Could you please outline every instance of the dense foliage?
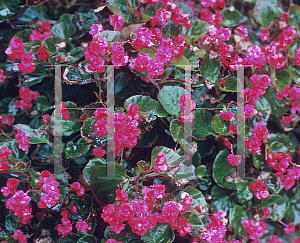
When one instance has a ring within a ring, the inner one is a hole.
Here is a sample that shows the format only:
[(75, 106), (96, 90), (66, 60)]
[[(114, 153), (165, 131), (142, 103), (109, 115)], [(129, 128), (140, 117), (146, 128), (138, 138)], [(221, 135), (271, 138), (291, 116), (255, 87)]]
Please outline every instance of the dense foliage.
[[(300, 243), (300, 134), (299, 130), (300, 98), (300, 8), (298, 1), (252, 0), (242, 1), (230, 0), (188, 0), (180, 3), (169, 0), (114, 0), (98, 1), (78, 0), (0, 0), (0, 129), (0, 242), (117, 243), (166, 243), (170, 242), (237, 243), (291, 243)], [(53, 91), (61, 81), (62, 101), (58, 98), (60, 90)], [(62, 155), (61, 173), (57, 173), (58, 166)]]

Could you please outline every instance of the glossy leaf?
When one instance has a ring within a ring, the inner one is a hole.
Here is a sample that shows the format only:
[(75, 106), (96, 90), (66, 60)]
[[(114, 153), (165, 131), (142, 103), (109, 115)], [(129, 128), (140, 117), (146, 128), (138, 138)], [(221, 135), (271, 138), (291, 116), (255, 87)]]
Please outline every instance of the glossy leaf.
[(34, 7), (29, 7), (22, 13), (20, 17), (18, 17), (18, 20), (23, 22), (27, 24), (33, 24), (31, 23), (35, 20), (33, 19), (38, 19), (41, 21), (47, 21), (47, 9), (45, 6), (39, 5)]
[(110, 11), (123, 17), (125, 23), (130, 23), (132, 16), (127, 6), (126, 1), (127, 0), (107, 0), (106, 2), (106, 6), (108, 7)]
[(262, 200), (261, 206), (264, 207), (268, 207), (270, 211), (270, 218), (274, 221), (276, 221), (278, 219), (282, 219), (284, 216), (286, 212), (286, 202), (284, 198), (282, 196), (278, 195), (269, 195), (268, 197)]
[(282, 11), (282, 10), (279, 6), (279, 2), (276, 0), (258, 0), (255, 7), (254, 12), (254, 18), (265, 28), (267, 28), (272, 21), (272, 18), (278, 17)]
[(237, 192), (237, 196), (240, 202), (243, 202), (248, 201), (252, 199), (253, 195), (252, 191), (249, 186), (250, 183), (247, 181), (239, 181), (236, 186)]
[(0, 0), (0, 23), (13, 16), (19, 12), (19, 0), (12, 1), (4, 0)]
[(299, 201), (300, 195), (300, 191), (298, 187), (297, 187), (293, 189), (293, 195), (288, 202), (287, 207), (286, 215), (288, 219), (290, 222), (294, 222), (295, 225), (299, 225), (300, 223), (300, 206)]
[(193, 197), (193, 200), (192, 207), (198, 206), (202, 205), (203, 209), (206, 210), (208, 209), (207, 204), (205, 198), (202, 193), (202, 192), (195, 188), (191, 186), (189, 186), (183, 190)]
[(195, 118), (193, 121), (194, 128), (193, 131), (193, 135), (200, 139), (203, 139), (209, 135), (211, 135), (213, 132), (211, 124), (212, 116), (209, 111), (203, 110), (197, 110), (193, 112)]
[(85, 167), (83, 171), (83, 173), (84, 177), (88, 184), (89, 183), (90, 185), (90, 181), (91, 175), (96, 167), (99, 165), (104, 165), (104, 167), (107, 163), (104, 158), (96, 158), (89, 160), (89, 161)]
[(185, 92), (185, 91), (183, 88), (176, 86), (175, 87), (171, 86), (164, 86), (162, 90), (160, 90), (158, 98), (164, 109), (170, 114), (179, 117), (182, 112), (180, 109), (180, 105), (178, 102), (180, 98)]
[(15, 221), (15, 217), (11, 211), (5, 218), (5, 227), (7, 230), (12, 231), (12, 232), (16, 230), (18, 225), (17, 224), (16, 219)]
[(142, 237), (145, 242), (150, 243), (166, 243), (173, 242), (175, 237), (173, 230), (170, 227), (168, 223), (162, 223), (164, 224), (158, 223), (157, 224), (154, 228), (150, 229), (148, 229), (144, 235)]
[(236, 77), (230, 77), (225, 79), (224, 84), (222, 83), (220, 87), (220, 88), (222, 91), (231, 92), (236, 92), (241, 91), (237, 89), (237, 83), (238, 81)]
[(192, 24), (192, 25), (188, 31), (184, 26), (182, 29), (182, 33), (186, 43), (190, 43), (189, 42), (192, 38), (194, 42), (200, 39), (205, 35), (208, 30), (210, 25), (206, 22), (205, 22), (198, 19), (194, 20), (191, 20)]
[(242, 206), (238, 205), (233, 205), (235, 206), (231, 208), (229, 214), (229, 223), (234, 227), (235, 231), (236, 234), (241, 235), (243, 232), (244, 234), (246, 233), (246, 229), (243, 227), (242, 222), (242, 218), (248, 218), (246, 213), (245, 212), (246, 208)]
[(90, 212), (92, 208), (93, 204), (93, 198), (89, 194), (85, 194), (84, 196), (75, 201), (73, 201), (73, 204), (76, 206), (78, 213), (82, 214), (86, 214)]
[(97, 243), (97, 239), (93, 236), (92, 235), (88, 235), (86, 236), (85, 236), (81, 238), (76, 242), (78, 243)]
[(282, 100), (278, 100), (276, 95), (277, 93), (276, 89), (275, 89), (272, 87), (268, 87), (265, 94), (262, 96), (266, 98), (269, 103), (271, 107), (272, 113), (276, 115), (277, 116), (279, 116), (286, 112), (288, 109), (288, 107), (286, 106), (282, 106), (280, 105), (284, 102)]
[(71, 141), (68, 142), (64, 148), (64, 150), (65, 158), (68, 159), (75, 158), (80, 156), (88, 152), (89, 148), (90, 148), (90, 144), (86, 143), (84, 139), (82, 138), (81, 138), (75, 143), (74, 143)]
[(182, 139), (184, 139), (188, 137), (192, 132), (193, 128), (192, 127), (192, 123), (183, 123), (178, 119), (174, 119), (170, 124), (170, 131), (174, 141), (176, 142)]
[(284, 134), (272, 134), (274, 133), (270, 134), (271, 138), (269, 142), (269, 145), (273, 152), (282, 152), (287, 153), (294, 148), (291, 141), (288, 136), (287, 136)]
[(199, 217), (199, 216), (194, 213), (190, 212), (188, 212), (182, 215), (191, 225), (193, 229), (198, 229), (204, 226), (204, 225)]
[(230, 175), (231, 171), (236, 171), (236, 167), (232, 166), (228, 163), (227, 156), (231, 153), (227, 150), (223, 150), (219, 152), (216, 157), (213, 166), (213, 177), (215, 181), (219, 186), (231, 189), (235, 189), (236, 187), (237, 186), (233, 183), (226, 182), (224, 179), (226, 176)]
[(290, 84), (292, 79), (291, 78), (291, 74), (287, 71), (285, 70), (281, 70), (276, 73), (276, 79), (277, 79), (276, 83), (276, 87), (280, 90), (284, 89), (286, 86)]
[(180, 33), (180, 25), (174, 23), (173, 21), (169, 20), (166, 25), (163, 26), (162, 30), (163, 34), (163, 38), (167, 39), (168, 38), (173, 37), (177, 37)]
[(155, 147), (152, 151), (151, 156), (151, 166), (152, 168), (155, 164), (156, 157), (159, 152), (162, 152), (166, 154), (167, 158), (167, 162), (170, 168), (171, 167), (177, 165), (180, 161), (181, 160), (181, 156), (173, 150), (169, 148), (160, 146), (159, 147)]
[(247, 20), (246, 16), (244, 16), (237, 10), (236, 9), (232, 11), (231, 9), (227, 8), (226, 8), (221, 11), (222, 13), (222, 20), (221, 25), (223, 25), (225, 27), (233, 27), (237, 26), (243, 22), (244, 22)]
[(208, 58), (208, 59), (205, 60), (201, 66), (201, 74), (203, 78), (209, 81), (209, 82), (214, 84), (215, 83), (219, 80), (221, 76), (220, 73), (220, 67), (218, 63), (218, 62), (212, 60)]
[(299, 25), (298, 25), (300, 22), (300, 7), (298, 5), (291, 3), (289, 10), (289, 19), (288, 17), (289, 23), (290, 25), (295, 27), (295, 28), (299, 30)]
[(215, 132), (221, 135), (230, 135), (230, 130), (229, 132), (230, 125), (230, 121), (224, 120), (223, 119), (220, 115), (216, 115), (213, 119), (211, 126)]
[(14, 125), (14, 127), (15, 130), (20, 129), (24, 132), (25, 132), (27, 137), (34, 136), (30, 138), (29, 139), (30, 143), (32, 144), (45, 143), (49, 142), (49, 136), (45, 131), (41, 131), (37, 132), (39, 130), (37, 129), (31, 129), (28, 125), (22, 124), (18, 124)]
[[(291, 74), (294, 81), (298, 84), (300, 83), (300, 67), (296, 66), (289, 66), (289, 70)], [(299, 17), (300, 19), (300, 16)]]
[(59, 37), (65, 40), (70, 37), (74, 34), (76, 29), (75, 25), (67, 23), (63, 23), (62, 22), (55, 24), (51, 29), (51, 34), (54, 36)]
[(152, 99), (148, 96), (140, 95), (134, 95), (136, 96), (132, 96), (125, 101), (124, 105), (127, 111), (129, 110), (129, 104), (134, 103), (138, 105), (139, 109), (139, 111), (143, 114), (147, 113), (155, 108), (156, 104), (158, 103), (157, 101)]

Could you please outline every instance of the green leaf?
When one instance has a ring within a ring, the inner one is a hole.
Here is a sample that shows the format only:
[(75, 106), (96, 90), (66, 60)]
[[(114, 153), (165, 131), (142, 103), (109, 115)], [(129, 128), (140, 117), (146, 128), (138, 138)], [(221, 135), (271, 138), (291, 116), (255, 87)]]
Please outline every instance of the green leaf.
[(68, 63), (74, 63), (78, 61), (81, 57), (83, 57), (85, 50), (85, 48), (83, 47), (75, 47), (75, 48), (68, 52), (67, 55), (73, 56), (72, 57), (72, 58), (70, 62)]
[(132, 232), (130, 227), (126, 228), (126, 230), (121, 231), (120, 234), (115, 233), (115, 232), (110, 230), (110, 226), (107, 226), (105, 230), (104, 235), (106, 239), (114, 239), (118, 241), (118, 242), (131, 243), (144, 243), (144, 241), (142, 241), (140, 236)]
[(115, 76), (114, 85), (115, 90), (115, 94), (118, 98), (123, 99), (128, 98), (131, 92), (130, 82), (128, 78), (127, 79), (127, 74), (123, 72), (121, 72)]
[(151, 167), (155, 166), (155, 164), (156, 158), (158, 153), (161, 152), (165, 153), (167, 157), (167, 162), (170, 168), (180, 163), (181, 159), (181, 156), (173, 150), (169, 148), (161, 146), (160, 146), (153, 148), (151, 155)]
[(236, 11), (236, 9), (232, 11), (231, 9), (227, 8), (226, 8), (221, 11), (222, 13), (223, 18), (222, 19), (221, 25), (225, 27), (233, 27), (237, 26), (243, 22), (245, 22), (247, 19), (247, 17), (242, 15), (237, 9)]
[(248, 218), (247, 214), (246, 213), (246, 208), (242, 206), (238, 205), (235, 204), (234, 207), (231, 208), (229, 214), (229, 222), (235, 229), (235, 233), (239, 235), (243, 234), (241, 233), (245, 234), (247, 233), (245, 228), (243, 227), (242, 222), (242, 218)]
[(193, 155), (197, 152), (197, 143), (193, 141), (194, 142), (189, 143), (186, 139), (181, 139), (179, 142), (179, 143), (182, 148), (183, 149), (190, 154)]
[(81, 24), (82, 28), (86, 30), (90, 30), (91, 26), (96, 23), (98, 22), (98, 18), (93, 9), (91, 9), (86, 13), (84, 13), (80, 12), (79, 15), (79, 19), (81, 22)]
[(24, 150), (19, 149), (19, 145), (17, 141), (8, 141), (10, 142), (1, 143), (0, 146), (0, 150), (3, 147), (7, 147), (8, 149), (13, 151), (14, 153), (9, 156), (9, 158), (13, 158), (18, 160), (22, 160), (25, 156), (27, 153), (27, 151), (22, 151)]
[(211, 202), (210, 208), (212, 211), (223, 210), (227, 212), (234, 206), (234, 202), (233, 199), (227, 196), (226, 197), (222, 197), (215, 199), (213, 199), (212, 204)]
[(183, 55), (187, 58), (191, 65), (193, 65), (194, 68), (197, 68), (199, 65), (199, 60), (196, 54), (190, 50), (191, 49), (186, 48), (183, 53)]
[(31, 73), (25, 74), (21, 74), (20, 77), (23, 83), (24, 88), (25, 87), (29, 87), (38, 83), (42, 82), (43, 79), (47, 77), (46, 71), (46, 67), (45, 66), (41, 64), (37, 64), (35, 71)]
[(162, 30), (163, 34), (163, 38), (168, 39), (166, 38), (177, 37), (180, 33), (180, 25), (176, 24), (171, 20), (168, 20), (168, 21), (165, 26), (163, 26)]
[(35, 105), (33, 109), (36, 110), (40, 111), (42, 113), (46, 112), (47, 110), (51, 109), (50, 105), (48, 101), (48, 98), (46, 96), (40, 95), (35, 102)]
[(85, 236), (81, 238), (76, 242), (78, 243), (97, 243), (97, 239), (93, 236), (92, 235), (88, 235), (86, 236)]
[(18, 17), (18, 20), (26, 23), (27, 24), (31, 24), (33, 23), (35, 19), (39, 19), (41, 21), (47, 21), (48, 17), (47, 16), (47, 9), (45, 6), (40, 5), (33, 7), (29, 7), (22, 13), (20, 17)]
[(238, 81), (236, 77), (230, 77), (225, 79), (224, 84), (222, 84), (221, 83), (220, 88), (222, 91), (231, 92), (237, 92), (241, 90), (237, 90), (237, 83)]
[[(191, 66), (191, 64), (188, 59), (184, 56), (182, 54), (182, 56), (175, 58), (174, 59), (172, 63), (172, 65), (176, 66), (176, 67), (184, 69), (186, 65), (187, 66)], [(194, 69), (192, 66), (191, 70), (193, 71)]]
[(209, 81), (209, 82), (214, 84), (215, 83), (219, 80), (221, 76), (220, 73), (220, 67), (218, 63), (218, 62), (212, 60), (208, 58), (208, 59), (205, 60), (201, 66), (201, 74), (203, 78)]
[(75, 24), (76, 15), (75, 14), (71, 14), (65, 13), (61, 15), (60, 16), (57, 22), (57, 23), (62, 22)]
[(289, 151), (293, 149), (293, 146), (291, 141), (287, 135), (283, 134), (278, 134), (271, 133), (273, 134), (270, 134), (271, 139), (270, 140), (269, 145), (273, 152), (283, 152), (287, 154)]
[(30, 40), (29, 38), (32, 33), (32, 30), (30, 29), (26, 29), (22, 30), (16, 33), (13, 37), (13, 38), (18, 37), (25, 43), (25, 42), (29, 42)]
[(270, 211), (270, 217), (273, 221), (277, 221), (277, 219), (282, 219), (284, 216), (286, 212), (286, 202), (284, 198), (282, 196), (278, 195), (269, 195), (268, 197), (262, 200), (261, 207), (264, 208), (264, 207), (268, 207)]
[(268, 87), (266, 90), (266, 93), (262, 96), (266, 98), (270, 105), (272, 110), (272, 113), (276, 115), (277, 116), (279, 116), (285, 113), (288, 109), (288, 107), (286, 106), (282, 106), (280, 105), (284, 102), (282, 100), (278, 100), (277, 97), (277, 93), (276, 89), (272, 87)]
[(164, 4), (161, 2), (157, 2), (157, 3), (153, 5), (149, 4), (148, 4), (146, 8), (145, 13), (148, 16), (152, 16), (156, 14), (156, 10), (160, 8), (164, 8), (165, 4)]
[(96, 167), (91, 175), (90, 182), (91, 180), (91, 188), (94, 195), (96, 195), (95, 199), (96, 199), (98, 203), (102, 204), (113, 203), (115, 200), (116, 195), (116, 191), (118, 187), (118, 185), (122, 180), (122, 178), (129, 178), (124, 169), (120, 164), (116, 163), (114, 163), (115, 169), (115, 177), (107, 177), (107, 166), (104, 166), (100, 165)]
[(255, 154), (255, 159), (254, 157), (253, 163), (256, 169), (257, 167), (258, 169), (262, 167), (260, 166), (262, 166), (264, 162), (262, 160), (262, 155), (260, 154)]
[(193, 207), (197, 206), (202, 205), (203, 209), (207, 211), (208, 207), (204, 196), (203, 196), (202, 192), (195, 188), (191, 186), (189, 186), (183, 190), (193, 197), (193, 201), (192, 206)]
[(279, 17), (281, 11), (282, 12), (283, 12), (281, 8), (279, 6), (279, 2), (276, 0), (258, 0), (256, 3), (254, 10), (254, 14), (253, 15), (256, 20), (265, 28), (267, 28), (271, 22), (272, 22), (275, 17)]
[(57, 44), (63, 42), (62, 38), (58, 37), (49, 37), (43, 40), (43, 45), (45, 45), (47, 50), (50, 52), (56, 52), (56, 49), (55, 44)]
[(60, 22), (60, 23), (55, 24), (51, 29), (51, 34), (54, 36), (62, 38), (64, 40), (65, 40), (70, 37), (75, 33), (76, 29), (75, 25), (73, 24)]
[(217, 155), (214, 162), (213, 167), (213, 177), (215, 181), (219, 186), (231, 189), (235, 189), (236, 187), (237, 186), (233, 183), (226, 182), (224, 179), (226, 176), (230, 175), (231, 171), (236, 171), (236, 167), (232, 166), (228, 163), (227, 156), (231, 153), (227, 150), (221, 150)]
[(89, 183), (90, 185), (90, 179), (91, 175), (96, 167), (99, 165), (105, 165), (108, 163), (104, 160), (106, 159), (100, 158), (96, 158), (89, 160), (89, 161), (85, 167), (83, 171), (83, 173), (84, 177), (88, 184)]
[(181, 9), (181, 13), (187, 13), (189, 14), (189, 18), (192, 19), (194, 15), (194, 12), (192, 8), (188, 5), (182, 2), (175, 2), (176, 5)]
[(2, 230), (0, 233), (0, 239), (6, 239), (10, 236), (10, 232), (7, 230)]
[(154, 228), (150, 229), (148, 229), (144, 235), (142, 237), (145, 242), (150, 243), (166, 243), (173, 242), (175, 238), (174, 232), (173, 231), (170, 227), (168, 223), (162, 223), (164, 224), (157, 223), (157, 224)]
[(294, 66), (289, 66), (289, 70), (291, 74), (294, 81), (298, 84), (300, 83), (300, 67)]
[(9, 18), (13, 16), (19, 12), (19, 0), (12, 1), (8, 0), (0, 0), (0, 23)]
[(179, 140), (187, 138), (192, 132), (193, 128), (192, 127), (192, 123), (186, 124), (187, 123), (183, 123), (178, 119), (173, 119), (171, 123), (170, 124), (170, 130), (172, 137), (175, 142), (179, 141)]
[(182, 215), (191, 225), (193, 229), (198, 229), (204, 226), (204, 225), (199, 217), (199, 216), (194, 213), (190, 212), (186, 212), (186, 213)]
[(127, 0), (107, 0), (106, 2), (106, 6), (108, 7), (110, 11), (123, 17), (125, 23), (130, 23), (132, 16), (127, 6), (126, 1)]
[(215, 132), (221, 135), (226, 135), (224, 136), (230, 135), (230, 130), (229, 132), (230, 125), (230, 121), (224, 120), (223, 119), (220, 115), (216, 115), (213, 119), (211, 126)]
[(11, 211), (10, 211), (8, 215), (5, 218), (5, 228), (10, 231), (14, 231), (16, 230), (18, 225), (17, 224), (16, 219), (15, 221), (15, 217)]
[(291, 79), (291, 75), (288, 71), (284, 70), (281, 70), (276, 73), (276, 79), (277, 79), (276, 83), (276, 87), (280, 90), (284, 89), (285, 87), (291, 83), (292, 77)]
[(188, 31), (183, 25), (182, 29), (182, 33), (185, 40), (187, 44), (189, 43), (192, 38), (194, 42), (200, 39), (205, 35), (208, 30), (210, 26), (207, 22), (202, 21), (198, 19), (194, 20), (191, 20), (192, 24)]
[(200, 165), (196, 170), (196, 174), (197, 178), (201, 180), (201, 179), (206, 177), (210, 177), (210, 173), (207, 169), (205, 165)]
[(90, 83), (93, 79), (91, 78), (90, 74), (85, 73), (83, 69), (79, 66), (76, 68), (75, 68), (72, 66), (71, 65), (68, 69), (68, 71), (65, 71), (65, 75), (64, 80), (65, 78), (66, 82), (71, 84), (73, 83), (82, 85)]
[(75, 158), (80, 156), (88, 152), (89, 148), (90, 148), (90, 144), (86, 143), (84, 139), (82, 138), (81, 138), (75, 143), (74, 143), (71, 141), (69, 141), (66, 145), (64, 149), (65, 158), (68, 159)]
[(261, 96), (260, 95), (258, 102), (257, 100), (254, 104), (257, 110), (263, 113), (266, 111), (267, 111), (271, 110), (271, 106), (267, 99), (265, 97)]
[(295, 28), (299, 30), (299, 25), (298, 25), (300, 22), (300, 7), (298, 5), (291, 3), (289, 9), (289, 19), (288, 17), (289, 23), (290, 25), (295, 27)]
[(29, 138), (30, 143), (32, 144), (45, 143), (49, 142), (49, 135), (44, 131), (39, 131), (37, 134), (38, 129), (31, 129), (28, 125), (22, 124), (17, 124), (13, 126), (15, 130), (20, 129), (24, 132), (25, 132), (27, 137), (34, 135), (33, 137)]
[(278, 194), (282, 191), (283, 187), (283, 185), (282, 184), (278, 184), (278, 178), (275, 174), (271, 173), (270, 174), (271, 178), (264, 181), (266, 185), (268, 188), (268, 190), (274, 194)]
[(211, 135), (213, 132), (211, 124), (212, 116), (208, 111), (204, 110), (197, 110), (193, 112), (193, 113), (195, 117), (193, 121), (194, 128), (193, 131), (193, 135), (200, 139), (203, 139), (209, 135)]
[(158, 99), (161, 103), (163, 107), (169, 114), (179, 117), (182, 112), (180, 109), (180, 105), (178, 102), (180, 98), (185, 92), (186, 91), (182, 88), (178, 86), (164, 86), (162, 90), (160, 90)]
[(112, 42), (113, 42), (119, 39), (120, 35), (120, 31), (111, 31), (107, 30), (101, 33), (96, 34), (96, 36), (101, 37), (103, 37), (107, 39), (107, 41)]
[(164, 118), (168, 116), (168, 113), (164, 108), (161, 103), (157, 103), (157, 104), (154, 109), (153, 112), (153, 113), (159, 117), (160, 117)]
[(239, 181), (236, 186), (237, 192), (237, 196), (240, 202), (243, 202), (251, 200), (253, 196), (253, 194), (249, 187), (249, 184), (251, 184), (247, 181)]
[[(64, 102), (66, 108), (77, 108), (75, 109), (68, 109), (68, 111), (71, 115), (69, 120), (65, 120), (63, 119), (61, 120), (62, 130), (62, 136), (69, 136), (76, 132), (80, 131), (81, 125), (77, 117), (78, 117), (77, 105), (73, 102), (69, 101)], [(51, 128), (54, 129), (53, 127)], [(51, 125), (53, 126), (55, 125)]]
[(125, 101), (124, 106), (127, 111), (129, 110), (129, 104), (134, 103), (138, 105), (140, 113), (143, 114), (145, 114), (154, 109), (157, 103), (158, 103), (157, 101), (152, 99), (148, 96), (140, 95), (134, 95), (136, 96), (132, 96)]
[(85, 194), (84, 196), (74, 201), (73, 202), (76, 207), (78, 211), (78, 213), (82, 214), (86, 214), (90, 212), (92, 208), (93, 204), (93, 197), (88, 194)]
[(293, 190), (294, 196), (290, 198), (290, 199), (288, 202), (286, 214), (286, 216), (290, 222), (294, 222), (295, 226), (296, 225), (300, 224), (300, 206), (299, 201), (300, 195), (300, 191), (298, 187), (295, 187)]

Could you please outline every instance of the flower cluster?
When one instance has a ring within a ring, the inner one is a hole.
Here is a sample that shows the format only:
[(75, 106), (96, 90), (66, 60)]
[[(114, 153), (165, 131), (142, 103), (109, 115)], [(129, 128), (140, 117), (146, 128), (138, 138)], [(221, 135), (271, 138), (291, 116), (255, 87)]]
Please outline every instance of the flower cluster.
[(10, 178), (7, 182), (6, 187), (1, 188), (1, 191), (5, 198), (6, 198), (10, 195), (14, 195), (16, 191), (19, 181), (19, 180), (14, 178)]
[(148, 229), (151, 229), (159, 223), (169, 223), (171, 228), (177, 230), (180, 235), (184, 236), (188, 233), (192, 232), (192, 227), (188, 221), (180, 214), (185, 214), (192, 204), (193, 198), (187, 193), (181, 194), (181, 199), (179, 204), (174, 201), (165, 202), (161, 213), (158, 212), (152, 213), (154, 207), (153, 203), (157, 203), (157, 199), (162, 199), (165, 194), (165, 185), (156, 184), (149, 187), (144, 187), (142, 191), (144, 200), (135, 199), (129, 204), (127, 193), (117, 189), (116, 195), (117, 193), (116, 201), (120, 201), (117, 208), (115, 204), (109, 204), (103, 208), (103, 212), (101, 216), (105, 222), (108, 222), (110, 226), (110, 230), (116, 232), (118, 235), (125, 227), (124, 222), (128, 222), (133, 232), (141, 236), (143, 236)]
[(0, 69), (0, 83), (3, 83), (5, 79), (5, 76), (3, 76), (4, 70), (2, 69)]
[(260, 147), (262, 144), (261, 140), (262, 141), (266, 139), (268, 135), (268, 130), (264, 124), (260, 122), (259, 122), (255, 124), (253, 129), (251, 133), (252, 133), (252, 140), (249, 139), (251, 138), (246, 138), (244, 142), (245, 142), (245, 146), (251, 154), (252, 153), (261, 153), (261, 149)]
[(15, 108), (23, 110), (24, 108), (27, 109), (31, 109), (33, 106), (31, 102), (34, 101), (36, 101), (40, 94), (38, 91), (33, 91), (31, 90), (27, 87), (21, 87), (19, 90), (19, 95), (21, 100), (18, 100), (18, 98), (15, 102)]
[[(196, 106), (196, 102), (193, 100), (192, 95), (183, 94), (180, 98), (178, 102), (180, 104), (180, 108), (182, 112), (183, 111), (180, 116), (180, 121), (184, 123), (191, 122), (193, 121), (195, 117), (193, 113), (192, 113)], [(187, 100), (187, 105), (186, 103)]]
[(233, 166), (237, 166), (242, 162), (242, 158), (241, 155), (239, 155), (229, 154), (227, 157), (228, 163)]
[(64, 216), (61, 219), (61, 223), (63, 224), (58, 224), (57, 227), (57, 231), (61, 233), (61, 234), (65, 236), (69, 234), (72, 230), (72, 225), (68, 217), (68, 211), (66, 210), (62, 210), (61, 212), (61, 216)]
[(16, 141), (19, 143), (19, 148), (23, 150), (23, 151), (27, 151), (30, 145), (30, 143), (29, 138), (25, 135), (27, 134), (20, 129), (17, 129), (17, 134), (15, 136)]
[(72, 191), (72, 190), (76, 192), (77, 195), (82, 196), (84, 195), (85, 191), (84, 187), (81, 186), (79, 182), (75, 182), (70, 185), (70, 189), (68, 190)]
[(266, 185), (262, 180), (257, 180), (254, 182), (255, 181), (250, 182), (250, 183), (249, 187), (253, 190), (254, 194), (258, 200), (259, 199), (267, 198), (269, 195), (268, 187)]
[[(139, 110), (138, 106), (134, 103), (129, 104), (128, 114), (123, 113), (119, 112), (114, 115), (114, 123), (115, 127), (114, 138), (114, 142), (115, 156), (119, 156), (123, 148), (130, 148), (136, 145), (137, 141), (137, 136), (141, 130), (138, 127), (138, 120), (140, 119)], [(99, 108), (94, 113), (96, 121), (94, 125), (94, 129), (97, 130), (97, 135), (102, 137), (107, 134), (107, 116), (110, 115), (105, 108)]]
[(4, 115), (0, 116), (0, 126), (5, 127), (3, 128), (11, 127), (13, 125), (14, 121), (14, 116), (10, 115)]
[(9, 165), (6, 163), (10, 162), (9, 157), (10, 154), (15, 153), (11, 150), (10, 150), (6, 147), (2, 147), (0, 150), (0, 169), (3, 170), (7, 170), (9, 169)]
[(46, 170), (42, 171), (38, 179), (42, 181), (37, 183), (37, 187), (40, 188), (40, 193), (44, 193), (41, 196), (40, 200), (38, 203), (38, 207), (41, 208), (47, 208), (49, 204), (51, 206), (55, 206), (56, 204), (59, 200), (60, 196), (59, 183), (56, 179), (49, 171)]
[(156, 157), (155, 164), (155, 166), (153, 168), (154, 172), (159, 173), (167, 171), (169, 168), (167, 161), (167, 157), (165, 153), (161, 152), (159, 152)]
[(260, 221), (245, 219), (244, 219), (242, 223), (244, 225), (242, 226), (246, 228), (248, 235), (249, 233), (249, 238), (253, 240), (262, 237), (267, 229), (268, 228), (267, 225), (264, 220)]
[(131, 59), (129, 67), (134, 70), (137, 70), (143, 72), (148, 72), (148, 76), (153, 79), (156, 78), (164, 73), (164, 63), (168, 62), (171, 63), (173, 62), (174, 58), (182, 56), (185, 46), (185, 41), (182, 35), (180, 35), (173, 40), (170, 38), (166, 39), (162, 37), (162, 31), (158, 28), (151, 28), (151, 30), (145, 27), (139, 27), (132, 43), (135, 49), (152, 48), (156, 45), (155, 52), (155, 59), (152, 59), (149, 54), (146, 54), (142, 52), (139, 52), (138, 57)]
[(11, 45), (11, 47), (7, 48), (5, 52), (10, 58), (12, 62), (18, 59), (21, 59), (21, 63), (19, 64), (18, 65), (19, 70), (23, 73), (32, 73), (36, 68), (34, 64), (33, 66), (33, 54), (31, 53), (25, 53), (24, 48), (24, 44), (20, 38), (16, 37), (12, 39), (10, 43)]
[(16, 229), (18, 230), (15, 230), (13, 235), (10, 236), (16, 240), (18, 240), (19, 243), (27, 243), (27, 239), (26, 237), (20, 229)]
[(32, 34), (29, 37), (30, 41), (37, 40), (43, 41), (45, 39), (52, 36), (50, 32), (51, 30), (51, 26), (49, 22), (44, 21), (40, 24), (40, 28), (37, 30), (32, 30)]
[(217, 210), (219, 211), (213, 212), (213, 214), (208, 221), (210, 222), (206, 227), (206, 231), (201, 235), (201, 239), (205, 240), (207, 242), (215, 242), (219, 243), (224, 241), (222, 240), (225, 236), (227, 229), (226, 225), (228, 221), (225, 217), (227, 214), (226, 212), (222, 210)]
[(33, 216), (31, 213), (32, 212), (32, 208), (29, 208), (29, 203), (31, 200), (31, 198), (21, 190), (17, 191), (16, 191), (12, 197), (7, 199), (6, 204), (5, 203), (6, 208), (12, 211), (13, 211), (14, 215), (20, 218), (21, 218), (22, 225), (23, 224), (28, 224)]

